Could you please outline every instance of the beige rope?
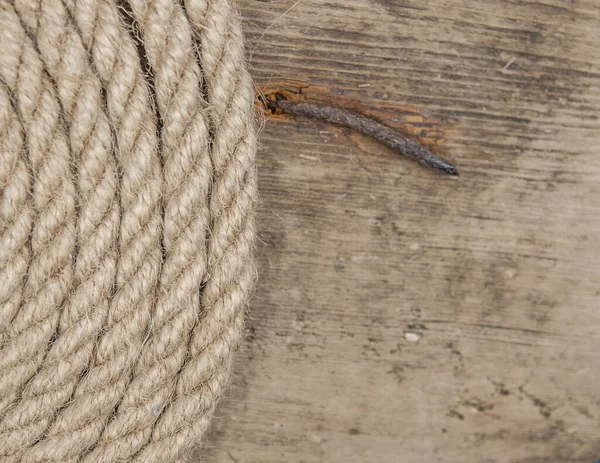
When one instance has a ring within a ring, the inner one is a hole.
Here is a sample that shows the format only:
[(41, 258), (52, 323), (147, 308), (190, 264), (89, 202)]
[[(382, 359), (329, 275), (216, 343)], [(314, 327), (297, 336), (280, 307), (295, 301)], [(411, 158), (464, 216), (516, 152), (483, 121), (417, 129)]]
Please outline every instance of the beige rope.
[(187, 452), (195, 440), (206, 432), (216, 403), (229, 376), (232, 352), (239, 341), (243, 324), (243, 310), (254, 282), (254, 270), (251, 263), (254, 237), (253, 211), (256, 194), (256, 180), (254, 165), (256, 141), (253, 126), (253, 97), (252, 82), (244, 66), (244, 49), (239, 20), (226, 0), (186, 0), (185, 8), (200, 45), (200, 61), (205, 75), (213, 133), (213, 148), (211, 154), (215, 175), (210, 207), (212, 220), (209, 248), (210, 277), (202, 294), (203, 316), (191, 337), (188, 360), (178, 379), (176, 396), (171, 405), (160, 418), (153, 432), (152, 441), (140, 455), (139, 461), (153, 461), (160, 455), (168, 454), (170, 461)]
[[(12, 424), (11, 410), (17, 405), (24, 387), (42, 366), (52, 338), (56, 333), (63, 303), (71, 290), (73, 282), (73, 260), (76, 238), (76, 194), (70, 168), (70, 155), (60, 109), (53, 86), (43, 70), (43, 66), (32, 43), (26, 35), (13, 8), (3, 2), (0, 6), (0, 29), (2, 48), (0, 55), (0, 77), (10, 91), (17, 113), (27, 135), (28, 157), (33, 178), (32, 199), (35, 218), (31, 234), (31, 254), (27, 276), (23, 283), (21, 304), (11, 323), (9, 332), (0, 356), (0, 411), (4, 416), (0, 424), (0, 456), (3, 461), (16, 461), (16, 453), (21, 447), (20, 438), (24, 436)], [(23, 420), (35, 414), (35, 410), (27, 410)]]
[[(0, 150), (0, 235), (5, 246), (0, 257), (0, 461), (55, 462), (171, 461), (184, 458), (205, 433), (231, 368), (231, 357), (241, 335), (244, 311), (254, 279), (253, 254), (253, 214), (256, 195), (253, 89), (245, 67), (240, 22), (227, 1), (193, 1), (183, 6), (171, 0), (131, 0), (119, 9), (115, 0), (0, 0)], [(150, 77), (141, 71), (147, 64)]]
[(27, 159), (25, 153), (23, 129), (10, 101), (8, 91), (4, 84), (0, 84), (0, 156), (2, 160), (0, 167), (0, 279), (4, 284), (0, 285), (0, 350), (10, 335), (10, 323), (17, 311), (23, 295), (23, 286), (31, 253), (29, 239), (32, 226), (33, 211), (30, 199), (30, 176)]
[(147, 87), (144, 81), (135, 45), (119, 18), (114, 1), (76, 0), (64, 2), (75, 21), (82, 38), (92, 57), (95, 68), (106, 92), (108, 115), (116, 133), (118, 162), (121, 172), (120, 193), (122, 217), (120, 227), (119, 256), (115, 295), (111, 301), (108, 319), (97, 345), (94, 363), (79, 383), (71, 403), (60, 413), (45, 439), (36, 444), (32, 452), (40, 459), (52, 457), (56, 461), (76, 461), (94, 446), (129, 384), (134, 363), (142, 348), (150, 321), (156, 285), (162, 259), (161, 248), (162, 213), (159, 204), (162, 187), (156, 130), (157, 125)]
[(99, 444), (85, 461), (94, 462), (112, 462), (133, 457), (150, 438), (153, 425), (170, 399), (175, 379), (185, 359), (188, 337), (200, 313), (200, 287), (206, 271), (206, 254), (205, 239), (208, 215), (208, 195), (212, 172), (208, 150), (208, 132), (202, 112), (204, 105), (200, 94), (201, 74), (193, 54), (193, 46), (189, 24), (180, 6), (171, 0), (130, 0), (133, 15), (139, 25), (149, 63), (155, 76), (156, 98), (160, 117), (163, 122), (162, 135), (165, 204), (164, 233), (165, 261), (162, 269), (153, 322), (153, 331), (139, 357), (134, 376), (113, 419), (106, 428)]
[(89, 364), (93, 347), (106, 319), (110, 292), (114, 282), (116, 267), (116, 240), (119, 220), (116, 165), (112, 152), (112, 138), (107, 118), (102, 108), (100, 83), (88, 64), (86, 52), (76, 31), (69, 22), (67, 14), (60, 1), (17, 0), (14, 5), (20, 19), (29, 33), (36, 36), (36, 47), (55, 86), (69, 130), (69, 138), (76, 179), (78, 205), (77, 228), (78, 251), (76, 255), (73, 289), (61, 312), (56, 336), (39, 371), (28, 383), (21, 395), (21, 399), (5, 416), (0, 429), (0, 438), (10, 443), (11, 448), (26, 448), (38, 440), (52, 422), (57, 411), (69, 400), (82, 373)]

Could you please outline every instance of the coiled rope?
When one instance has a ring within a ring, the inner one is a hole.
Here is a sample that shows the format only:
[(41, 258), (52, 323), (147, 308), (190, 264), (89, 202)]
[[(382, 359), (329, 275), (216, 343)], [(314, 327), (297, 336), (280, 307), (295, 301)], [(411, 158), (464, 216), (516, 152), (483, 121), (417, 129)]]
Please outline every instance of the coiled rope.
[(246, 70), (240, 20), (228, 0), (95, 0), (0, 0), (0, 462), (170, 462), (184, 459), (206, 431), (230, 373), (232, 354), (241, 336), (245, 309), (254, 279), (253, 251), (256, 192), (253, 84)]

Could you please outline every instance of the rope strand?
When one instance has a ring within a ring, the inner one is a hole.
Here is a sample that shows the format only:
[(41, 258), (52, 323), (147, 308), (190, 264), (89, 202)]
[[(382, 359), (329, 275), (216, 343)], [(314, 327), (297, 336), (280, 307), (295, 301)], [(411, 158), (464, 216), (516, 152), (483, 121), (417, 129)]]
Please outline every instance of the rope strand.
[(256, 195), (254, 113), (252, 82), (245, 68), (244, 48), (239, 19), (227, 1), (221, 0), (206, 1), (194, 0), (185, 2), (185, 7), (199, 44), (200, 56), (207, 88), (213, 137), (211, 156), (215, 173), (210, 205), (211, 217), (211, 232), (209, 244), (209, 273), (202, 296), (202, 316), (191, 337), (187, 362), (178, 379), (175, 399), (159, 420), (153, 432), (151, 442), (139, 456), (138, 461), (152, 461), (166, 454), (169, 461), (182, 457), (207, 430), (215, 407), (230, 373), (232, 356), (242, 333), (244, 312), (254, 280), (254, 269), (252, 264), (254, 231), (253, 213)]
[(64, 4), (71, 15), (91, 58), (100, 80), (106, 92), (107, 114), (117, 137), (116, 155), (121, 173), (120, 186), (121, 219), (118, 246), (119, 255), (115, 292), (110, 304), (108, 316), (88, 372), (81, 380), (70, 403), (58, 416), (47, 437), (36, 444), (32, 452), (37, 458), (60, 462), (77, 461), (94, 447), (130, 382), (135, 362), (143, 347), (147, 329), (150, 325), (156, 286), (162, 260), (161, 242), (162, 226), (162, 179), (156, 132), (157, 128), (151, 97), (142, 73), (135, 45), (119, 16), (116, 3), (112, 0), (64, 0)]
[(92, 462), (110, 462), (132, 458), (150, 439), (152, 427), (170, 400), (176, 377), (186, 357), (187, 340), (200, 314), (200, 286), (206, 273), (206, 249), (205, 238), (208, 226), (208, 197), (212, 174), (208, 145), (208, 129), (204, 120), (203, 110), (205, 105), (200, 90), (201, 73), (193, 53), (193, 45), (189, 25), (182, 9), (173, 0), (130, 0), (130, 6), (143, 38), (147, 57), (154, 74), (156, 96), (160, 118), (163, 122), (161, 135), (164, 178), (164, 240), (165, 258), (159, 282), (156, 309), (149, 338), (139, 357), (134, 376), (113, 419), (106, 428), (99, 444), (85, 460)]
[[(41, 368), (24, 389), (20, 402), (5, 416), (5, 423), (11, 436), (22, 447), (27, 447), (38, 440), (53, 421), (57, 411), (69, 400), (82, 373), (89, 364), (94, 344), (107, 316), (109, 298), (114, 282), (116, 267), (116, 239), (119, 222), (116, 164), (112, 152), (112, 138), (107, 118), (102, 107), (100, 83), (88, 64), (86, 52), (60, 1), (17, 0), (14, 7), (28, 32), (36, 35), (37, 48), (48, 72), (56, 87), (66, 123), (69, 127), (69, 137), (75, 173), (79, 211), (77, 219), (77, 250), (73, 289), (61, 313), (57, 335)], [(26, 451), (21, 461), (29, 461)], [(69, 64), (64, 65), (68, 56)]]
[[(44, 359), (57, 328), (63, 303), (70, 293), (73, 285), (73, 260), (76, 238), (76, 192), (70, 168), (70, 153), (61, 116), (61, 110), (52, 83), (44, 72), (42, 63), (32, 43), (25, 33), (12, 6), (3, 1), (0, 4), (0, 35), (4, 50), (0, 54), (0, 77), (13, 95), (18, 114), (27, 135), (27, 146), (33, 181), (32, 195), (35, 220), (31, 234), (31, 249), (32, 255), (23, 289), (23, 301), (11, 324), (10, 334), (0, 354), (0, 454), (2, 461), (17, 461), (24, 447), (21, 439), (27, 438), (13, 422), (22, 419), (11, 414), (27, 383), (43, 365)], [(27, 421), (31, 415), (26, 414), (22, 418)]]
[[(254, 281), (253, 250), (256, 191), (253, 88), (244, 64), (244, 49), (239, 20), (227, 0), (178, 3), (171, 0), (130, 0), (124, 6), (113, 0), (0, 0), (0, 153), (0, 235), (4, 246), (0, 253), (0, 460), (10, 462), (167, 462), (185, 458), (206, 431), (231, 370), (231, 359), (241, 335), (245, 308)], [(133, 28), (120, 16), (132, 12)], [(148, 67), (153, 76), (145, 76), (142, 70)]]
[(2, 349), (6, 341), (10, 336), (11, 322), (16, 314), (22, 299), (23, 287), (31, 253), (29, 239), (32, 227), (33, 212), (30, 197), (31, 184), (22, 125), (11, 103), (8, 90), (4, 84), (0, 84), (0, 157), (2, 161), (0, 168), (0, 279), (3, 283), (0, 287), (0, 349)]

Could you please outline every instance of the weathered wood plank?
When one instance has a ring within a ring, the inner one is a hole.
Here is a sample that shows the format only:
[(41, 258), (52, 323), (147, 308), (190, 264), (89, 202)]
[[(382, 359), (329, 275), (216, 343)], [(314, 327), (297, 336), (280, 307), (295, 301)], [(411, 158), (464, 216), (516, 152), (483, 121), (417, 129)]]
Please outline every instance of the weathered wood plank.
[(211, 462), (392, 462), (539, 463), (592, 462), (600, 456), (600, 119), (600, 2), (596, 0), (499, 1), (435, 0), (241, 1), (253, 74), (259, 87), (291, 78), (309, 83), (312, 97), (357, 106), (425, 141), (432, 149), (455, 162), (463, 174), (456, 180), (431, 172), (356, 133), (321, 122), (277, 116), (267, 123), (262, 134), (259, 167), (261, 197), (259, 261), (260, 279), (247, 324), (247, 338), (238, 357), (230, 391), (220, 405), (210, 436), (195, 460)]

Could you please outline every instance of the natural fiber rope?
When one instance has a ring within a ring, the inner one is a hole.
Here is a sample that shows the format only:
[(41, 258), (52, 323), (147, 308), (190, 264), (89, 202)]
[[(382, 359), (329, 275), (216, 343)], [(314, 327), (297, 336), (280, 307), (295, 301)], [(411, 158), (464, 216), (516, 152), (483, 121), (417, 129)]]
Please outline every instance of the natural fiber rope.
[[(256, 194), (253, 89), (245, 67), (240, 22), (227, 0), (194, 0), (182, 5), (172, 0), (131, 0), (118, 6), (115, 0), (0, 0), (0, 237), (0, 461), (53, 462), (175, 461), (184, 458), (205, 433), (230, 371), (232, 353), (240, 338), (245, 307), (255, 277), (252, 262), (254, 233), (253, 216)], [(142, 72), (149, 65), (150, 78)]]
[(40, 369), (22, 391), (20, 401), (6, 413), (0, 426), (0, 440), (6, 443), (6, 450), (17, 452), (30, 446), (39, 439), (52, 421), (56, 411), (69, 400), (82, 373), (89, 363), (93, 347), (107, 316), (109, 295), (114, 282), (116, 262), (116, 240), (119, 220), (116, 165), (112, 152), (112, 138), (106, 115), (102, 108), (100, 83), (88, 65), (86, 53), (74, 28), (69, 27), (67, 15), (59, 0), (39, 2), (35, 0), (16, 0), (15, 5), (18, 17), (10, 5), (6, 5), (6, 13), (13, 22), (18, 23), (20, 18), (30, 34), (36, 36), (36, 46), (48, 72), (56, 87), (66, 123), (69, 127), (69, 138), (78, 199), (77, 232), (78, 248), (72, 290), (61, 311), (56, 336)]
[(27, 158), (24, 154), (24, 136), (22, 126), (16, 113), (11, 106), (8, 91), (3, 83), (0, 86), (0, 155), (2, 159), (0, 166), (0, 233), (2, 246), (0, 246), (0, 279), (3, 283), (0, 287), (0, 349), (2, 349), (10, 331), (10, 324), (18, 310), (23, 294), (24, 281), (31, 252), (29, 238), (31, 232), (33, 213), (30, 197), (30, 176)]
[[(42, 366), (47, 351), (56, 333), (61, 312), (73, 285), (73, 259), (76, 241), (76, 193), (70, 167), (70, 151), (58, 101), (53, 85), (47, 76), (34, 45), (26, 35), (12, 7), (2, 3), (0, 11), (0, 25), (2, 49), (0, 56), (0, 78), (8, 89), (27, 138), (27, 156), (30, 163), (33, 183), (31, 200), (34, 212), (34, 224), (31, 231), (31, 253), (27, 275), (23, 282), (21, 303), (11, 322), (0, 356), (0, 410), (2, 414), (0, 454), (12, 454), (17, 443), (4, 433), (12, 426), (5, 419), (6, 413), (17, 404), (25, 386)], [(11, 109), (3, 106), (3, 113)]]

